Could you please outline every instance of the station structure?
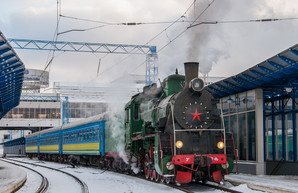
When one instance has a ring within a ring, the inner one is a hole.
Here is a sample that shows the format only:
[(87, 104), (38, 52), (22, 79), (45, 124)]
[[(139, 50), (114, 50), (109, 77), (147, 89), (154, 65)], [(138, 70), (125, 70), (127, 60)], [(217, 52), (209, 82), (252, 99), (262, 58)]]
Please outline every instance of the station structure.
[(0, 119), (9, 111), (13, 108), (19, 104), (22, 88), (23, 79), (25, 68), (23, 63), (10, 45), (2, 32), (0, 30)]
[(222, 108), (225, 130), (233, 133), (239, 162), (239, 172), (255, 174), (283, 174), (298, 175), (298, 169), (297, 151), (298, 107), (298, 43), (284, 51), (238, 74), (212, 84), (206, 87), (215, 97), (220, 99), (220, 107)]

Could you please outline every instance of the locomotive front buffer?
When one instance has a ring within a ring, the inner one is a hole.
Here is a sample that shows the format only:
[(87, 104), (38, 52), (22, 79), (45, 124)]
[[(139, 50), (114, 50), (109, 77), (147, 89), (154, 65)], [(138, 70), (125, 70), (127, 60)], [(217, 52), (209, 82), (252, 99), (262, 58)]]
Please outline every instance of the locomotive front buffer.
[[(192, 179), (196, 179), (198, 180), (202, 179), (202, 176), (206, 176), (206, 171), (210, 177), (212, 177), (215, 182), (221, 182), (223, 178), (223, 175), (221, 174), (221, 170), (216, 171), (211, 173), (210, 167), (217, 164), (223, 166), (224, 168), (227, 163), (227, 159), (225, 154), (204, 154), (200, 155), (177, 155), (173, 157), (172, 161), (173, 165), (178, 166), (180, 166), (183, 171), (177, 171), (176, 176), (176, 182), (181, 183), (188, 183), (192, 181)], [(203, 169), (207, 168), (207, 171)]]

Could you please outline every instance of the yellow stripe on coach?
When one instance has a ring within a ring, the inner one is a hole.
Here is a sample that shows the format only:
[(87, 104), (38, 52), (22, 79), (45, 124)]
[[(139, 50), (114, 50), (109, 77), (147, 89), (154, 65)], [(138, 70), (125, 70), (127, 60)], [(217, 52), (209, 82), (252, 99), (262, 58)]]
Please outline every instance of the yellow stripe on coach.
[(99, 143), (82, 143), (78, 144), (69, 144), (63, 145), (63, 151), (65, 152), (67, 150), (81, 150), (96, 149), (96, 150), (98, 149), (99, 151)]

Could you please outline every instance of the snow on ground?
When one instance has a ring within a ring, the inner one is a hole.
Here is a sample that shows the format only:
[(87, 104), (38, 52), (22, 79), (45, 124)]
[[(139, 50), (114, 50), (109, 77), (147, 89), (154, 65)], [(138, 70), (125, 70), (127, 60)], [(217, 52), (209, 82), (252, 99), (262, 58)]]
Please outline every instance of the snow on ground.
[(42, 180), (41, 181), (41, 176), (40, 176), (34, 172), (28, 169), (21, 167), (19, 168), (22, 168), (27, 174), (27, 180), (23, 187), (18, 190), (17, 193), (21, 193), (36, 192), (38, 189), (40, 185)]
[[(298, 176), (279, 176), (259, 175), (239, 174), (231, 174), (226, 176), (225, 177), (226, 180), (232, 181), (240, 183), (247, 183), (250, 188), (250, 184), (251, 185), (263, 187), (271, 187), (267, 191), (270, 191), (270, 189), (276, 189), (283, 191), (294, 192), (298, 192)], [(266, 191), (266, 190), (266, 188), (262, 189)]]
[(241, 192), (246, 193), (264, 193), (263, 191), (259, 191), (253, 190), (249, 188), (248, 188), (247, 184), (240, 184), (240, 185), (233, 187), (230, 188), (230, 189)]
[[(98, 169), (91, 168), (79, 167), (73, 168), (67, 165), (63, 165), (58, 163), (38, 161), (39, 160), (31, 160), (24, 158), (13, 158), (21, 161), (32, 162), (37, 164), (44, 165), (62, 170), (76, 176), (80, 179), (85, 182), (88, 187), (90, 193), (95, 193), (99, 192), (112, 193), (118, 192), (127, 193), (141, 193), (152, 192), (165, 193), (170, 192), (177, 193), (181, 193), (181, 191), (169, 187), (162, 184), (152, 183), (152, 182), (126, 175)], [(56, 181), (65, 181), (60, 178), (56, 178)], [(68, 189), (65, 189), (65, 192), (73, 192)], [(56, 191), (49, 190), (49, 192), (55, 193)], [(49, 179), (50, 182), (55, 179)], [(62, 192), (60, 188), (60, 192)]]
[[(24, 165), (37, 171), (43, 175), (48, 179), (49, 185), (47, 192), (51, 193), (55, 193), (60, 192), (58, 193), (67, 192), (73, 192), (71, 193), (81, 192), (81, 189), (79, 184), (71, 177), (67, 175), (57, 171), (51, 170), (44, 168), (27, 164), (19, 163), (20, 165)], [(41, 181), (39, 178), (39, 183), (37, 179), (36, 174), (31, 175), (32, 173), (31, 172), (27, 172), (28, 170), (26, 169), (27, 177), (27, 181), (25, 184), (27, 185), (22, 188), (20, 192), (31, 192), (29, 191), (35, 188), (38, 189), (40, 185)], [(15, 167), (21, 167), (23, 171), (24, 170), (22, 167), (18, 166)], [(29, 189), (26, 189), (26, 186), (29, 187)], [(28, 179), (30, 177), (34, 178), (32, 179)], [(61, 191), (61, 190), (65, 190), (66, 191)], [(18, 170), (14, 170), (12, 171), (16, 171)], [(67, 187), (67, 189), (64, 188)]]
[[(118, 192), (125, 193), (153, 193), (151, 192), (166, 193), (170, 192), (174, 193), (182, 192), (180, 191), (164, 185), (161, 183), (153, 183), (149, 181), (122, 174), (118, 174), (113, 172), (98, 169), (82, 167), (81, 166), (74, 168), (70, 166), (52, 162), (47, 162), (36, 160), (35, 159), (31, 160), (27, 158), (12, 158), (22, 161), (40, 164), (40, 165), (44, 165), (65, 171), (76, 176), (87, 184), (90, 193), (95, 193), (99, 192), (112, 193)], [(242, 184), (238, 186), (229, 185), (230, 188), (241, 192), (255, 193), (260, 192), (253, 190), (249, 189), (246, 184)], [(209, 193), (213, 192), (218, 193), (223, 193), (223, 191), (217, 190), (210, 190), (210, 188), (197, 188), (192, 192), (205, 192)], [(53, 173), (54, 177), (48, 181), (52, 180), (61, 181), (61, 178), (56, 177)], [(70, 192), (68, 188), (64, 192)], [(49, 192), (55, 192), (54, 190)], [(62, 182), (65, 180), (63, 178)]]

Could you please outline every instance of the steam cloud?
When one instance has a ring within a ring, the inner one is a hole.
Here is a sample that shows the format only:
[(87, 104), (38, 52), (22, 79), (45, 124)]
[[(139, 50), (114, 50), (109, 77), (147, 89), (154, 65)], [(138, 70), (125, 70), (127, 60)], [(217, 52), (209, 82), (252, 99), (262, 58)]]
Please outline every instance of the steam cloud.
[[(118, 89), (119, 94), (115, 95), (114, 91), (110, 91), (113, 93), (108, 94), (106, 100), (108, 104), (108, 126), (107, 128), (111, 130), (110, 133), (111, 133), (112, 141), (114, 141), (116, 145), (115, 149), (116, 147), (117, 152), (122, 159), (126, 164), (129, 164), (129, 159), (125, 153), (125, 129), (124, 125), (125, 115), (125, 104), (130, 100), (131, 96), (131, 92), (128, 92), (132, 89), (131, 85), (135, 85), (135, 83), (126, 76), (126, 77), (116, 82), (112, 83), (111, 87), (115, 89)], [(131, 167), (134, 172), (137, 173), (139, 172), (139, 168), (136, 167), (135, 159), (132, 159)]]
[[(221, 27), (215, 24), (202, 24), (191, 28), (188, 35), (189, 39), (188, 56), (187, 55), (188, 61), (199, 61), (200, 65), (200, 72), (207, 73), (211, 71), (213, 65), (217, 63), (221, 57), (226, 58), (230, 57), (225, 48), (225, 43)], [(212, 4), (205, 13), (200, 17), (198, 21), (202, 22), (209, 22), (206, 20), (201, 19), (205, 18), (209, 19), (213, 17), (218, 18), (222, 17), (228, 10), (228, 2), (226, 1), (215, 1), (216, 7)], [(203, 11), (211, 2), (207, 0), (203, 0), (205, 1), (200, 1), (196, 3), (195, 7), (191, 12), (188, 19), (194, 21)], [(221, 9), (215, 9), (219, 7)]]

